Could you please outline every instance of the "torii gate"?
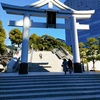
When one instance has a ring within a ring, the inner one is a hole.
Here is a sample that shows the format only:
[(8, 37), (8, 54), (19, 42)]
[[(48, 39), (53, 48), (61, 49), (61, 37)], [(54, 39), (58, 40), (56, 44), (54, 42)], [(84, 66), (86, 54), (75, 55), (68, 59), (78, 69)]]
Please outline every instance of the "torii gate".
[[(74, 66), (74, 71), (75, 73), (79, 73), (82, 72), (81, 66), (80, 63), (80, 58), (78, 42), (78, 36), (77, 31), (78, 29), (82, 30), (85, 29), (89, 29), (89, 25), (79, 24), (77, 21), (77, 19), (87, 19), (91, 17), (91, 16), (94, 12), (94, 10), (84, 11), (77, 11), (65, 5), (58, 0), (40, 0), (30, 5), (26, 6), (18, 6), (12, 5), (1, 3), (4, 10), (9, 14), (21, 15), (24, 16), (23, 20), (19, 21), (9, 21), (9, 25), (12, 26), (24, 27), (23, 28), (23, 32), (22, 49), (21, 62), (19, 72), (19, 74), (27, 74), (28, 72), (28, 47), (29, 35), (29, 31), (30, 27), (35, 27), (44, 28), (48, 27), (53, 28), (66, 29), (70, 29), (72, 38), (72, 45)], [(47, 17), (47, 22), (44, 23), (34, 22), (30, 20), (30, 16)], [(68, 23), (64, 24), (57, 24), (56, 22), (56, 18), (63, 18), (68, 20)], [(38, 9), (41, 7), (45, 5), (48, 4), (48, 9)], [(60, 9), (62, 10), (53, 10), (53, 5), (54, 5)], [(55, 23), (53, 23), (53, 18), (55, 19)], [(53, 24), (55, 26), (52, 26)], [(49, 11), (49, 15), (48, 13)], [(49, 22), (50, 20), (50, 24)], [(52, 25), (50, 25), (51, 23)], [(53, 17), (54, 16), (56, 17)]]

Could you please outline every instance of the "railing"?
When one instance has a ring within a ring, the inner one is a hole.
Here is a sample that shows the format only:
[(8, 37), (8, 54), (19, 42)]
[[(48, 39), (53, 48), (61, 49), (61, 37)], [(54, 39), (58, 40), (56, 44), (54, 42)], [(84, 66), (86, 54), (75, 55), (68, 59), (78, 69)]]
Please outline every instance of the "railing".
[(64, 53), (67, 58), (67, 59), (71, 59), (72, 61), (73, 57), (71, 54), (70, 54), (61, 46), (60, 48), (63, 53)]
[(62, 47), (58, 48), (60, 49), (54, 49), (52, 52), (56, 54), (59, 59), (65, 59), (63, 58), (67, 59), (71, 59), (72, 61), (73, 57)]

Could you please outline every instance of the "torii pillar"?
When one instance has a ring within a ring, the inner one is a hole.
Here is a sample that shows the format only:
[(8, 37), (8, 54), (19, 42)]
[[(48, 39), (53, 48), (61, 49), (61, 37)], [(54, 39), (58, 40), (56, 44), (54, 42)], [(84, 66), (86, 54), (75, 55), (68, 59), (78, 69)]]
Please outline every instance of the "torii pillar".
[(71, 34), (72, 50), (73, 54), (74, 68), (74, 72), (82, 72), (82, 70), (80, 61), (80, 57), (79, 48), (78, 39), (77, 26), (76, 28), (77, 24), (76, 26), (76, 20), (75, 16), (72, 16), (70, 22), (71, 20), (71, 32), (70, 30)]
[(24, 15), (23, 24), (23, 34), (22, 47), (22, 51), (23, 51), (21, 55), (21, 63), (19, 69), (19, 74), (27, 74), (28, 72), (28, 62), (27, 64), (28, 60), (28, 46), (29, 42), (28, 44), (29, 38), (29, 32), (31, 24), (30, 19), (30, 17), (29, 13), (25, 13)]

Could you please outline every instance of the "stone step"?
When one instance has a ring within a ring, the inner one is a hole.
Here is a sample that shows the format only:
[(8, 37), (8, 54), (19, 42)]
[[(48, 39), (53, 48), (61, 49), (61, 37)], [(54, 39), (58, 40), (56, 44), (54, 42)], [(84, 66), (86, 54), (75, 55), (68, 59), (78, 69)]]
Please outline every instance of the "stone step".
[[(40, 75), (34, 75), (35, 76), (24, 74), (26, 75), (22, 75), (10, 76), (0, 76), (0, 79), (6, 80), (4, 79), (8, 80), (7, 79), (9, 80), (10, 79), (18, 80), (16, 79), (20, 80), (18, 79), (29, 79), (27, 78), (35, 79), (39, 79), (37, 78), (41, 79), (42, 78), (46, 79), (50, 78), (48, 79), (52, 78), (50, 79), (54, 78), (56, 79), (56, 78), (60, 79), (58, 78), (66, 78), (67, 79), (68, 78), (73, 79), (77, 78), (81, 79), (81, 78), (85, 79), (89, 78), (90, 79), (99, 79), (100, 75), (94, 75), (96, 74), (92, 75), (86, 74), (87, 75), (83, 74), (82, 75), (80, 74), (69, 74), (63, 75), (65, 74), (59, 75), (41, 75), (42, 72), (40, 72)], [(34, 72), (32, 73), (34, 74)], [(49, 72), (48, 71), (48, 73), (49, 73)]]
[(28, 92), (32, 93), (35, 92), (33, 93), (39, 92), (37, 93), (44, 92), (52, 92), (61, 91), (59, 92), (63, 91), (70, 92), (68, 91), (73, 91), (73, 92), (77, 91), (81, 91), (94, 90), (95, 91), (96, 90), (100, 90), (100, 86), (88, 86), (80, 87), (82, 86), (78, 86), (74, 87), (63, 87), (65, 88), (61, 87), (52, 87), (48, 88), (50, 87), (46, 88), (42, 87), (44, 88), (25, 88), (21, 89), (23, 88), (19, 89), (20, 88), (14, 89), (15, 88), (11, 89), (4, 89), (0, 91), (0, 94), (10, 94), (23, 93), (28, 93), (26, 92), (30, 93)]
[(90, 77), (86, 76), (88, 77), (84, 76), (85, 77), (81, 76), (83, 77), (79, 76), (80, 77), (68, 75), (54, 76), (48, 75), (47, 77), (41, 76), (40, 77), (36, 76), (32, 77), (33, 76), (26, 77), (28, 76), (21, 77), (17, 76), (11, 77), (4, 77), (0, 78), (0, 80), (5, 81), (11, 81), (15, 80), (13, 81), (22, 80), (27, 80), (25, 79), (30, 80), (55, 80), (53, 79), (58, 80), (56, 79), (61, 80), (59, 79), (63, 80), (64, 80), (64, 79), (68, 81), (69, 80), (75, 80), (73, 81), (78, 80), (100, 80), (98, 77), (91, 77), (93, 76)]
[[(22, 99), (24, 98), (19, 99), (21, 98), (18, 99), (14, 98), (9, 100), (33, 100), (33, 99), (36, 100), (100, 100), (100, 95), (95, 95), (97, 96), (94, 95), (90, 96), (92, 95), (88, 95), (86, 96), (68, 96), (54, 97), (45, 97), (45, 99), (43, 98), (37, 98), (39, 97), (35, 98), (31, 98), (29, 97)], [(3, 100), (7, 100), (9, 99), (1, 99)]]
[(41, 78), (41, 76), (39, 80), (39, 78), (29, 78), (31, 77), (27, 78), (17, 78), (19, 77), (13, 79), (13, 78), (8, 79), (8, 78), (5, 79), (1, 78), (2, 82), (1, 80), (0, 85), (4, 86), (7, 85), (23, 85), (21, 84), (25, 85), (26, 83), (26, 85), (30, 84), (31, 86), (31, 84), (35, 85), (36, 83), (36, 85), (41, 84), (56, 84), (57, 83), (58, 84), (63, 83), (61, 84), (66, 83), (68, 84), (69, 82), (70, 85), (74, 83), (75, 85), (75, 83), (80, 84), (94, 83), (94, 84), (98, 82), (99, 83), (100, 83), (100, 79), (98, 78), (99, 79), (95, 78), (75, 78), (61, 77), (62, 78), (58, 77), (60, 78), (54, 77), (56, 78), (50, 78), (50, 80), (47, 76), (47, 78)]
[[(0, 86), (13, 85), (35, 85), (42, 84), (40, 85), (45, 84), (71, 84), (69, 85), (73, 84), (82, 84), (80, 85), (84, 84), (82, 85), (89, 83), (94, 83), (92, 84), (99, 83), (100, 83), (100, 80), (90, 80), (92, 79), (84, 80), (61, 80), (55, 79), (57, 80), (52, 80), (48, 79), (48, 80), (43, 79), (37, 80), (31, 79), (33, 80), (29, 79), (26, 79), (28, 80), (16, 80), (2, 81), (0, 84)], [(78, 83), (76, 83), (76, 82), (77, 82)]]
[[(27, 82), (32, 83), (36, 84), (35, 83), (37, 84), (40, 83), (43, 84), (41, 83), (52, 82), (54, 83), (55, 82), (60, 82), (64, 83), (65, 82), (70, 83), (68, 82), (73, 83), (77, 83), (75, 82), (79, 83), (83, 83), (88, 82), (88, 83), (93, 82), (100, 82), (100, 79), (99, 78), (95, 78), (94, 76), (94, 78), (90, 77), (91, 78), (87, 77), (86, 78), (84, 77), (85, 78), (79, 77), (70, 77), (61, 75), (63, 76), (59, 77), (54, 76), (52, 77), (53, 76), (45, 77), (39, 77), (41, 78), (37, 77), (17, 77), (13, 78), (15, 77), (11, 78), (12, 77), (8, 78), (0, 78), (0, 80), (2, 80), (0, 83), (0, 84), (4, 84), (2, 85), (7, 84), (14, 84), (25, 83), (29, 83)], [(15, 83), (18, 82), (20, 83)]]
[[(37, 98), (39, 97), (35, 98), (34, 99), (35, 100), (100, 100), (100, 95), (89, 95), (83, 96), (85, 95), (81, 96), (66, 96), (52, 97), (45, 97), (45, 99), (43, 98)], [(34, 98), (26, 98), (22, 99), (24, 98), (18, 99), (13, 98), (15, 99), (12, 100), (34, 100), (32, 99)], [(4, 100), (4, 99), (3, 98), (3, 100)]]
[(98, 86), (100, 86), (100, 84), (98, 83), (94, 84), (92, 83), (87, 85), (85, 84), (82, 85), (78, 84), (72, 85), (66, 84), (68, 85), (64, 84), (60, 84), (52, 85), (54, 84), (50, 85), (45, 85), (47, 84), (43, 85), (27, 85), (13, 86), (8, 86), (10, 87), (6, 86), (1, 86), (0, 89), (3, 90), (9, 90), (7, 89), (11, 90), (24, 89), (24, 88), (27, 89), (31, 89), (32, 88), (37, 89), (38, 87), (38, 89), (51, 88), (57, 88), (61, 87), (65, 88), (70, 87), (71, 88), (76, 87), (80, 87), (84, 88), (87, 87), (91, 87), (89, 88), (94, 87), (95, 89), (95, 85)]
[(50, 97), (48, 98), (53, 97), (67, 96), (82, 96), (93, 95), (97, 96), (95, 95), (100, 95), (100, 90), (88, 90), (86, 91), (67, 91), (69, 92), (65, 91), (60, 91), (52, 92), (52, 91), (48, 93), (49, 92), (45, 92), (37, 93), (39, 92), (35, 93), (30, 92), (32, 93), (29, 92), (25, 93), (19, 93), (13, 94), (15, 93), (11, 94), (4, 94), (0, 95), (0, 100), (2, 100), (4, 98), (9, 100), (10, 99), (17, 98), (15, 99), (20, 98), (28, 98), (26, 97), (34, 98), (38, 98), (36, 97), (41, 98)]

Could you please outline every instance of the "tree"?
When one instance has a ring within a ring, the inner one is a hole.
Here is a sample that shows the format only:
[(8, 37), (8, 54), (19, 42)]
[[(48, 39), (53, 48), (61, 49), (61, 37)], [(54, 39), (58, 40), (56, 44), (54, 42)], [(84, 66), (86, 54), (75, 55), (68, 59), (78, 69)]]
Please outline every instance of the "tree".
[(19, 46), (22, 42), (22, 34), (20, 30), (16, 28), (14, 29), (12, 29), (9, 33), (9, 38), (11, 41), (12, 45), (18, 45), (19, 48)]
[(40, 45), (42, 43), (41, 40), (41, 38), (34, 33), (34, 34), (31, 35), (29, 39), (29, 45), (30, 47), (35, 49), (38, 50), (38, 45), (39, 43), (37, 42), (41, 42)]
[(2, 54), (6, 51), (6, 47), (4, 43), (6, 38), (6, 33), (3, 27), (2, 26), (2, 21), (0, 19), (0, 54)]
[(87, 49), (86, 53), (87, 59), (88, 61), (92, 61), (93, 63), (93, 70), (95, 70), (95, 62), (98, 58), (98, 40), (95, 38), (89, 38), (86, 43), (86, 47)]
[(86, 63), (87, 62), (86, 59), (86, 51), (85, 44), (82, 42), (79, 43), (79, 48), (81, 61), (82, 63)]
[(98, 51), (97, 60), (100, 60), (100, 35), (98, 38)]
[[(98, 52), (100, 55), (100, 35), (98, 38), (99, 43), (98, 48)], [(100, 60), (100, 59), (99, 58), (99, 60)]]
[(33, 48), (37, 50), (48, 50), (46, 51), (53, 50), (55, 48), (60, 48), (60, 46), (64, 47), (66, 50), (71, 52), (71, 48), (70, 50), (68, 46), (66, 46), (66, 44), (50, 36), (46, 35), (42, 35), (41, 37), (36, 35), (37, 34), (32, 34), (29, 39), (29, 42), (30, 48), (32, 44), (33, 46)]

